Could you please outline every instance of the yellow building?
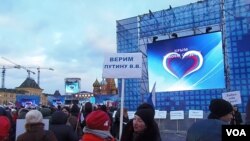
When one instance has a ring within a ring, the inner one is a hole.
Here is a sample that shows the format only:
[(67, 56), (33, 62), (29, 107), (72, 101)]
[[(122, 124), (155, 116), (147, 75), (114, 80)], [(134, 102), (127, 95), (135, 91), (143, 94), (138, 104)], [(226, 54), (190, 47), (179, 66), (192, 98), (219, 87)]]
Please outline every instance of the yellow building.
[(16, 101), (16, 95), (35, 95), (40, 97), (40, 104), (46, 105), (48, 104), (47, 95), (47, 94), (42, 93), (43, 89), (41, 89), (37, 83), (31, 78), (26, 78), (26, 79), (20, 86), (15, 88), (16, 89), (11, 89), (1, 88), (0, 91), (0, 105), (6, 105), (11, 103), (15, 103)]

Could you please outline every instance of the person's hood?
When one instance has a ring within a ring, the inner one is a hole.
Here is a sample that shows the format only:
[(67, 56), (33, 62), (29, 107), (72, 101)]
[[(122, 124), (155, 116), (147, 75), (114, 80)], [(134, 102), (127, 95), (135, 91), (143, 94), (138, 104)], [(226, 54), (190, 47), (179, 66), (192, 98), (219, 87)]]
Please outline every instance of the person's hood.
[(47, 117), (51, 116), (51, 110), (48, 108), (43, 108), (41, 109), (40, 110), (41, 114), (42, 112), (43, 117)]
[(51, 119), (51, 124), (66, 124), (67, 120), (67, 115), (61, 111), (56, 111), (52, 114)]

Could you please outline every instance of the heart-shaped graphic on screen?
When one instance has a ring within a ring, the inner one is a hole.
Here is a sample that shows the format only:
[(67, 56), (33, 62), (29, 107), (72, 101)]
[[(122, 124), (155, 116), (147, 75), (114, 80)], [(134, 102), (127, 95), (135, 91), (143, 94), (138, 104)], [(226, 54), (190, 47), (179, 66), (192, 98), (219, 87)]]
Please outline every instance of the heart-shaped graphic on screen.
[(177, 78), (183, 78), (192, 73), (200, 69), (203, 64), (203, 57), (199, 51), (192, 50), (184, 53), (182, 57), (181, 54), (175, 52), (171, 52), (165, 55), (163, 59), (163, 66), (167, 72), (168, 72), (172, 75)]

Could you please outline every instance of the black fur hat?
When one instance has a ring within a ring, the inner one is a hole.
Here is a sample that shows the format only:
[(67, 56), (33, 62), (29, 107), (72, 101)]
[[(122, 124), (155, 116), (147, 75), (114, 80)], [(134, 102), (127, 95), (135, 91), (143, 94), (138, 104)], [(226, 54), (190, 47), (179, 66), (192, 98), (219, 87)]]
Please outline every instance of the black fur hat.
[(151, 104), (147, 103), (143, 103), (137, 107), (137, 110), (142, 109), (148, 109), (152, 110), (154, 115), (155, 115), (155, 110), (153, 106)]
[(211, 115), (213, 115), (213, 117), (218, 118), (219, 118), (228, 114), (233, 111), (233, 107), (230, 102), (227, 101), (223, 99), (215, 99), (211, 100), (209, 108), (210, 112), (211, 110)]
[(138, 109), (135, 114), (136, 115), (138, 116), (143, 120), (147, 127), (148, 127), (153, 124), (154, 118), (154, 113), (152, 109)]

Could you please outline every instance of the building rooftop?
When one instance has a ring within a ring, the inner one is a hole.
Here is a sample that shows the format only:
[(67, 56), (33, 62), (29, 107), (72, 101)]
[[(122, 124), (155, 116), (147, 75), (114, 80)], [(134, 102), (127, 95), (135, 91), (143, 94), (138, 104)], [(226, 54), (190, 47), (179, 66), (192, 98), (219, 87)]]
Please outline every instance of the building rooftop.
[(18, 87), (21, 88), (32, 88), (41, 89), (37, 83), (36, 83), (34, 79), (30, 78), (26, 78), (26, 80)]

